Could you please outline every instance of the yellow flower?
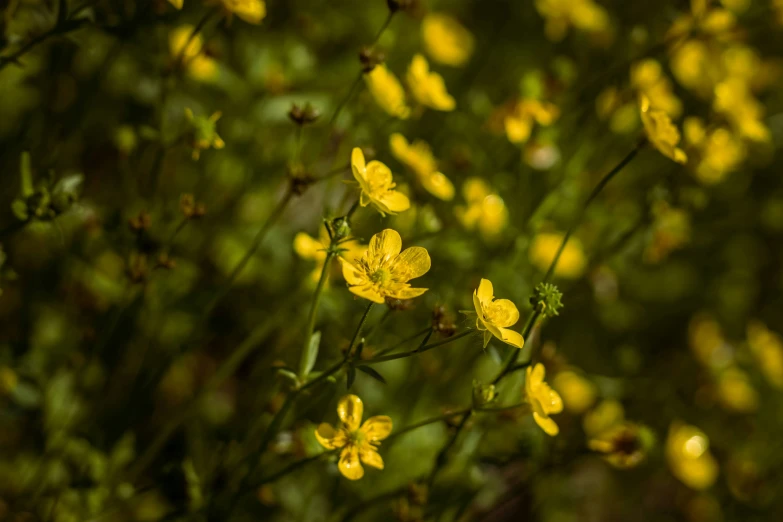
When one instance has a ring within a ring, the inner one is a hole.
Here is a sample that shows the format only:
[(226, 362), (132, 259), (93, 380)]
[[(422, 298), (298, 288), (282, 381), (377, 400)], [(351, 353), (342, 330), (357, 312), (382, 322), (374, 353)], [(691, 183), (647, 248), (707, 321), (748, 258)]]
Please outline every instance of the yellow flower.
[(653, 59), (647, 59), (634, 64), (631, 70), (631, 82), (635, 89), (650, 100), (650, 104), (666, 113), (673, 118), (679, 117), (682, 111), (682, 102), (673, 94), (671, 82), (664, 74), (660, 63)]
[(666, 445), (666, 454), (669, 465), (673, 474), (688, 487), (699, 490), (707, 489), (714, 483), (718, 473), (718, 464), (709, 451), (709, 441), (706, 435), (696, 427), (675, 422), (670, 428)]
[(468, 179), (463, 186), (463, 195), (467, 204), (466, 206), (459, 206), (455, 208), (456, 215), (465, 228), (472, 230), (478, 228), (483, 237), (487, 240), (494, 240), (506, 226), (508, 219), (508, 212), (502, 198), (493, 192), (483, 179), (474, 177)]
[(185, 115), (192, 128), (192, 144), (193, 149), (192, 156), (194, 160), (199, 160), (201, 150), (206, 150), (211, 147), (215, 149), (222, 149), (226, 144), (217, 133), (216, 128), (216, 123), (223, 114), (219, 111), (214, 113), (209, 117), (195, 116), (191, 109), (185, 108)]
[(321, 445), (327, 449), (332, 450), (340, 449), (340, 458), (338, 464), (338, 468), (342, 475), (351, 480), (357, 480), (363, 477), (364, 473), (362, 463), (380, 469), (384, 468), (383, 460), (377, 451), (380, 442), (389, 436), (392, 430), (392, 419), (387, 416), (374, 416), (361, 423), (363, 414), (363, 403), (358, 396), (350, 394), (339, 399), (337, 410), (342, 425), (336, 429), (328, 423), (321, 423), (315, 431), (316, 438)]
[(699, 181), (705, 184), (713, 184), (722, 181), (728, 173), (736, 169), (746, 156), (746, 148), (744, 144), (735, 134), (725, 127), (719, 127), (708, 132), (702, 120), (696, 117), (690, 117), (685, 120), (683, 129), (686, 142), (699, 153), (699, 161), (694, 173)]
[(168, 0), (170, 4), (174, 6), (176, 9), (180, 10), (182, 9), (184, 0)]
[(411, 144), (403, 135), (396, 133), (390, 136), (390, 146), (392, 154), (400, 161), (405, 164), (416, 173), (419, 180), (423, 187), (429, 192), (440, 199), (447, 201), (453, 199), (455, 189), (450, 180), (437, 169), (437, 163), (428, 144), (424, 141), (418, 140)]
[(427, 250), (422, 247), (410, 247), (401, 253), (401, 237), (394, 229), (386, 229), (372, 237), (367, 251), (360, 259), (353, 263), (343, 259), (343, 275), (349, 286), (349, 290), (356, 295), (380, 304), (388, 297), (395, 299), (410, 299), (421, 295), (428, 290), (423, 288), (410, 288), (409, 280), (422, 276), (430, 269), (431, 261)]
[[(320, 277), (327, 255), (326, 249), (330, 243), (327, 231), (325, 225), (320, 229), (319, 238), (317, 239), (304, 232), (300, 232), (295, 235), (293, 246), (294, 250), (301, 258), (316, 261), (316, 266), (310, 276), (311, 280), (317, 282)], [(347, 250), (340, 253), (339, 256), (351, 262), (357, 261), (367, 250), (367, 245), (361, 245), (357, 240), (351, 240), (340, 243), (340, 247)]]
[(717, 393), (720, 404), (727, 410), (739, 413), (753, 413), (758, 409), (759, 399), (758, 394), (751, 384), (749, 377), (745, 372), (735, 366), (728, 368), (719, 374), (717, 384)]
[(442, 76), (434, 72), (430, 72), (428, 63), (425, 57), (420, 54), (416, 54), (413, 58), (408, 70), (406, 79), (411, 92), (416, 100), (421, 104), (436, 110), (445, 111), (452, 111), (455, 107), (455, 100), (447, 91)]
[(505, 117), (504, 122), (504, 126), (507, 137), (510, 142), (517, 144), (527, 142), (531, 135), (535, 123), (545, 126), (551, 125), (559, 118), (560, 112), (557, 106), (553, 104), (533, 99), (523, 99), (516, 104), (513, 112)]
[(364, 207), (371, 204), (384, 216), (388, 214), (393, 214), (407, 210), (410, 206), (410, 202), (407, 196), (399, 191), (393, 190), (396, 185), (392, 180), (392, 174), (389, 168), (379, 161), (375, 160), (365, 165), (365, 158), (359, 147), (353, 149), (351, 161), (353, 174), (361, 189), (360, 204)]
[(597, 396), (597, 391), (596, 387), (592, 382), (575, 371), (570, 370), (566, 370), (558, 373), (553, 380), (552, 385), (562, 398), (566, 409), (570, 412), (576, 414), (582, 414), (594, 404)]
[[(171, 32), (169, 36), (169, 46), (171, 54), (175, 60), (179, 60), (190, 76), (200, 81), (207, 81), (212, 79), (216, 76), (218, 68), (217, 62), (211, 58), (203, 54), (203, 41), (201, 36), (197, 34), (191, 39), (194, 27), (190, 25), (182, 25)], [(190, 41), (183, 53), (183, 49), (188, 39)]]
[[(540, 233), (535, 236), (529, 249), (528, 255), (531, 263), (542, 271), (546, 271), (553, 261), (565, 235), (556, 231), (551, 233)], [(555, 276), (571, 279), (579, 278), (583, 274), (587, 264), (587, 260), (581, 242), (576, 238), (571, 237), (564, 248), (554, 272)]]
[(583, 421), (583, 428), (588, 437), (594, 437), (623, 422), (624, 418), (624, 410), (621, 403), (615, 400), (604, 400), (584, 416)]
[(244, 21), (254, 24), (260, 24), (266, 15), (266, 6), (264, 0), (218, 0), (226, 12), (230, 15), (235, 14)]
[(687, 157), (684, 151), (676, 146), (680, 143), (680, 133), (676, 126), (672, 123), (670, 116), (662, 110), (651, 107), (650, 100), (642, 94), (641, 99), (641, 118), (648, 138), (651, 144), (663, 154), (678, 163), (685, 164), (687, 161)]
[(609, 29), (609, 17), (605, 10), (591, 0), (536, 0), (536, 9), (546, 20), (545, 32), (548, 38), (553, 41), (559, 41), (564, 38), (570, 26), (589, 33), (596, 33), (605, 31)]
[(393, 73), (386, 68), (385, 64), (378, 64), (371, 71), (363, 75), (366, 84), (370, 92), (379, 106), (390, 115), (402, 119), (407, 119), (410, 114), (410, 109), (406, 102), (404, 89), (399, 81)]
[(728, 344), (724, 336), (720, 325), (711, 316), (699, 314), (690, 320), (688, 335), (690, 347), (698, 361), (705, 366), (715, 369), (720, 369), (725, 368), (731, 364), (733, 358), (732, 349)]
[(761, 372), (770, 383), (777, 388), (783, 389), (783, 340), (777, 333), (770, 331), (761, 321), (753, 320), (748, 324), (747, 331), (747, 339), (751, 351), (758, 360)]
[(477, 317), (476, 326), (478, 330), (484, 332), (484, 347), (486, 347), (493, 336), (502, 341), (518, 348), (523, 348), (524, 340), (521, 334), (508, 328), (519, 321), (519, 311), (512, 301), (505, 299), (495, 300), (492, 283), (486, 279), (481, 279), (479, 286), (473, 293), (473, 301)]
[(424, 17), (421, 26), (422, 40), (426, 51), (433, 60), (443, 64), (457, 67), (465, 64), (472, 54), (474, 47), (474, 39), (471, 33), (452, 17), (441, 13), (430, 13)]
[(628, 469), (636, 466), (645, 460), (648, 451), (653, 441), (652, 435), (648, 429), (634, 423), (624, 421), (610, 427), (588, 441), (588, 447), (592, 450), (603, 454), (604, 460), (614, 467), (621, 469)]
[(544, 382), (545, 371), (544, 367), (541, 363), (537, 363), (533, 368), (528, 367), (526, 371), (525, 391), (526, 395), (526, 399), (531, 405), (534, 419), (544, 432), (551, 436), (556, 436), (559, 432), (559, 428), (550, 415), (560, 413), (563, 409), (563, 403), (558, 393), (551, 389), (548, 384)]
[(747, 82), (743, 78), (731, 77), (715, 86), (715, 99), (712, 107), (718, 112), (726, 116), (740, 136), (756, 142), (768, 142), (771, 137), (769, 129), (763, 122), (764, 107), (754, 96)]

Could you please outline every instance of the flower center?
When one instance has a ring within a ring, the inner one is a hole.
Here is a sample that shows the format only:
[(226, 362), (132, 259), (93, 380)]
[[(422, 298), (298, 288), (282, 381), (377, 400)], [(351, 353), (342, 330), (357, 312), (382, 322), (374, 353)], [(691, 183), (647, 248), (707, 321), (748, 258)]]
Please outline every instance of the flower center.
[(391, 274), (389, 270), (385, 268), (380, 268), (373, 273), (370, 278), (372, 282), (382, 285), (389, 281), (391, 278)]

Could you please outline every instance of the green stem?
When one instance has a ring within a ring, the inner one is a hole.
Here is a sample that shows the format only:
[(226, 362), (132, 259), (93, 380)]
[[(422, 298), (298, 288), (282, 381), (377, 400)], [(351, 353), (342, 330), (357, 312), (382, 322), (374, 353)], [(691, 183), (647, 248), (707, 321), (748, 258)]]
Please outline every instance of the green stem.
[(370, 45), (370, 47), (374, 47), (380, 39), (383, 34), (389, 26), (394, 16), (395, 11), (390, 11), (386, 19)]
[(346, 166), (342, 166), (332, 170), (314, 180), (313, 183), (318, 183), (326, 180), (331, 179), (339, 175), (347, 173), (351, 170), (351, 166), (350, 165)]
[(335, 255), (333, 251), (328, 251), (311, 304), (309, 313), (306, 334), (304, 340), (304, 345), (301, 354), (299, 372), (300, 377), (305, 377), (306, 370), (305, 366), (307, 359), (306, 355), (309, 349), (309, 345), (314, 331), (317, 312), (325, 284), (328, 279), (331, 262)]
[(543, 279), (543, 283), (549, 282), (553, 276), (558, 262), (563, 251), (570, 237), (580, 223), (590, 205), (602, 191), (611, 180), (628, 164), (632, 161), (642, 147), (647, 142), (643, 138), (619, 163), (604, 176), (594, 188), (583, 205), (580, 211), (568, 229), (559, 247), (557, 252), (548, 269)]
[(84, 19), (74, 20), (66, 19), (65, 21), (56, 25), (51, 29), (33, 38), (16, 51), (8, 56), (0, 57), (0, 72), (8, 65), (12, 63), (19, 64), (18, 60), (25, 54), (51, 37), (59, 35), (63, 35), (73, 31), (81, 27), (87, 21)]
[(427, 482), (430, 489), (431, 489), (437, 474), (447, 461), (447, 454), (451, 447), (454, 445), (462, 430), (471, 416), (472, 416), (473, 410), (469, 409), (455, 429), (454, 432), (444, 447), (441, 449), (436, 458), (435, 464), (431, 472)]
[(367, 307), (354, 334), (348, 349), (346, 353), (346, 358), (350, 357), (355, 347), (360, 336), (362, 330), (367, 320), (369, 314), (375, 303), (371, 301)]
[(275, 481), (284, 476), (305, 466), (310, 463), (320, 460), (323, 456), (335, 454), (337, 450), (333, 450), (324, 452), (296, 461), (285, 467), (279, 471), (261, 479), (250, 487), (249, 490), (253, 490), (262, 485)]
[(360, 71), (358, 75), (352, 84), (348, 92), (338, 105), (334, 112), (330, 118), (327, 125), (328, 129), (332, 128), (334, 123), (348, 102), (351, 98), (361, 82), (362, 81), (363, 73)]
[(414, 356), (438, 347), (445, 345), (472, 334), (476, 332), (473, 330), (468, 330), (444, 340), (422, 346), (414, 350), (397, 354), (386, 355), (380, 357), (376, 357), (363, 361), (359, 361), (354, 364), (354, 366), (368, 366), (380, 363)]
[[(496, 384), (504, 377), (511, 372), (517, 360), (521, 350), (512, 350), (509, 354), (505, 362), (502, 370), (498, 374), (493, 381), (492, 384)], [(536, 322), (541, 315), (541, 311), (537, 308), (529, 316), (524, 326), (521, 334), (524, 340), (526, 341)]]
[(376, 352), (375, 356), (381, 356), (390, 352), (424, 334), (432, 331), (432, 327), (427, 327), (411, 336), (404, 339), (395, 344), (380, 350)]
[(386, 440), (388, 441), (424, 426), (448, 420), (455, 417), (466, 414), (470, 412), (470, 407), (465, 409), (455, 411), (435, 417), (424, 420), (406, 427), (391, 434)]

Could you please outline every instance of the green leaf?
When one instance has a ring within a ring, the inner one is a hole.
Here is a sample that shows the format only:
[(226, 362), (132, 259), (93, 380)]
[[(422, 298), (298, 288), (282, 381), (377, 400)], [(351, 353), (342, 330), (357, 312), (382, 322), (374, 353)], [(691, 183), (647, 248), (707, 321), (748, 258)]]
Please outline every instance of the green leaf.
[(388, 383), (383, 376), (379, 372), (372, 368), (368, 366), (360, 366), (356, 368), (362, 372), (368, 375), (374, 379), (379, 381), (384, 384)]
[(305, 378), (310, 372), (314, 366), (318, 356), (321, 337), (321, 331), (316, 331), (311, 336), (305, 352), (302, 358), (300, 368), (300, 377)]
[(347, 388), (349, 391), (352, 386), (356, 376), (356, 370), (354, 367), (350, 367), (347, 374)]

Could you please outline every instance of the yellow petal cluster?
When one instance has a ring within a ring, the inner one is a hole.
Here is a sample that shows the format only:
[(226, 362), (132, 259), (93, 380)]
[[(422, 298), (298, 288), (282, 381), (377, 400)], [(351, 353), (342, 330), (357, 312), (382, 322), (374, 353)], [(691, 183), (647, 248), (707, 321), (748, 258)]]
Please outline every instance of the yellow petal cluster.
[[(553, 261), (564, 238), (564, 234), (557, 232), (541, 232), (534, 237), (528, 252), (529, 261), (541, 271), (546, 271)], [(581, 241), (577, 238), (571, 237), (564, 248), (554, 272), (556, 276), (568, 279), (576, 279), (582, 276), (587, 265), (587, 259)]]
[(650, 101), (646, 96), (642, 95), (640, 105), (642, 122), (648, 139), (652, 145), (664, 155), (678, 163), (685, 164), (687, 161), (687, 156), (683, 150), (678, 147), (681, 138), (679, 130), (672, 122), (671, 118), (665, 111), (652, 107)]
[(396, 185), (393, 181), (391, 170), (385, 164), (376, 160), (366, 163), (362, 150), (358, 147), (353, 149), (351, 161), (353, 175), (361, 190), (360, 199), (360, 204), (364, 207), (370, 204), (380, 212), (382, 216), (402, 212), (410, 208), (410, 201), (406, 195), (394, 189)]
[(372, 416), (362, 423), (363, 411), (363, 403), (358, 396), (350, 394), (339, 399), (337, 410), (341, 423), (338, 429), (327, 423), (321, 423), (315, 431), (316, 438), (321, 445), (329, 450), (340, 450), (338, 468), (342, 475), (351, 480), (358, 480), (364, 476), (363, 464), (380, 469), (384, 468), (383, 460), (377, 450), (381, 441), (388, 437), (392, 430), (392, 419), (387, 416)]
[(462, 190), (466, 205), (456, 206), (455, 214), (465, 228), (469, 230), (478, 229), (485, 240), (491, 241), (495, 239), (506, 226), (508, 221), (508, 211), (502, 198), (492, 191), (488, 184), (481, 178), (473, 177), (466, 180)]
[(708, 129), (702, 120), (696, 117), (689, 117), (684, 121), (683, 128), (684, 138), (689, 147), (689, 151), (694, 151), (695, 166), (693, 174), (702, 184), (711, 185), (723, 181), (727, 175), (738, 168), (747, 156), (747, 149), (743, 141), (733, 132), (729, 128), (722, 126)]
[(380, 304), (388, 297), (395, 299), (410, 299), (421, 295), (428, 290), (423, 288), (411, 288), (409, 281), (425, 274), (430, 269), (431, 263), (430, 256), (424, 247), (410, 247), (401, 252), (402, 243), (399, 233), (392, 229), (386, 229), (372, 237), (367, 251), (361, 258), (353, 262), (342, 259), (343, 267), (343, 275), (349, 286), (349, 290), (356, 295)]
[(363, 76), (368, 89), (378, 105), (387, 113), (392, 116), (402, 119), (407, 119), (410, 115), (410, 109), (407, 104), (404, 90), (402, 85), (394, 74), (386, 68), (385, 64), (378, 64), (369, 72), (364, 74)]
[(440, 111), (450, 111), (454, 110), (456, 104), (454, 99), (447, 91), (444, 80), (440, 74), (430, 71), (428, 62), (424, 56), (420, 54), (415, 54), (408, 69), (406, 78), (408, 86), (415, 100), (422, 105)]
[(432, 59), (442, 64), (457, 67), (464, 65), (469, 59), (473, 52), (474, 46), (474, 36), (455, 19), (447, 14), (439, 13), (429, 13), (423, 18), (421, 26), (421, 35), (425, 50)]
[(766, 325), (760, 321), (756, 320), (752, 320), (748, 325), (747, 330), (747, 341), (751, 351), (756, 358), (761, 371), (770, 384), (779, 389), (783, 389), (783, 338), (778, 334), (768, 329)]
[[(316, 265), (309, 278), (316, 283), (320, 277), (327, 255), (326, 250), (330, 243), (329, 236), (324, 225), (320, 230), (319, 237), (315, 238), (304, 232), (297, 233), (294, 239), (293, 247), (298, 256), (303, 259), (315, 261)], [(367, 250), (367, 246), (361, 244), (356, 240), (351, 240), (340, 243), (340, 247), (346, 251), (340, 252), (340, 257), (352, 262), (362, 257)]]
[(182, 25), (173, 30), (169, 35), (169, 45), (170, 53), (174, 60), (179, 60), (182, 65), (190, 76), (196, 80), (205, 82), (214, 79), (218, 71), (218, 65), (215, 60), (203, 54), (203, 39), (198, 33), (191, 38), (194, 28), (192, 25)]
[(485, 348), (493, 336), (505, 343), (522, 349), (524, 340), (521, 334), (508, 328), (519, 321), (519, 311), (512, 301), (505, 299), (495, 299), (492, 283), (486, 279), (481, 279), (480, 284), (473, 294), (473, 301), (477, 317), (476, 326), (478, 330), (484, 332), (483, 344)]
[(593, 406), (597, 397), (598, 391), (595, 385), (588, 379), (576, 371), (570, 370), (565, 370), (557, 373), (552, 382), (552, 386), (559, 394), (563, 400), (565, 408), (571, 413), (579, 415), (583, 413)]
[(410, 144), (402, 134), (397, 133), (390, 135), (390, 148), (392, 153), (398, 160), (406, 165), (415, 172), (420, 183), (428, 192), (442, 200), (449, 201), (453, 199), (455, 190), (454, 186), (448, 178), (438, 170), (437, 163), (428, 144), (420, 139)]
[[(253, 24), (260, 24), (266, 15), (266, 6), (264, 0), (217, 0), (226, 12), (230, 15), (234, 14), (244, 21)], [(212, 0), (214, 3), (216, 0)]]
[(718, 472), (718, 463), (709, 451), (709, 441), (706, 435), (696, 427), (678, 422), (674, 422), (670, 427), (666, 445), (666, 455), (669, 466), (672, 472), (679, 480), (692, 489), (701, 490), (709, 488), (716, 480)]
[(657, 60), (647, 59), (634, 64), (631, 70), (631, 84), (639, 94), (646, 97), (655, 108), (663, 111), (673, 118), (678, 118), (682, 112), (682, 103), (674, 93), (672, 83), (664, 73), (661, 65)]
[(506, 135), (510, 142), (517, 144), (526, 143), (529, 139), (532, 133), (535, 123), (544, 126), (550, 126), (559, 118), (560, 112), (559, 108), (554, 104), (533, 99), (521, 99), (515, 106), (512, 112), (505, 117), (504, 122), (504, 127)]
[(563, 403), (561, 397), (544, 381), (545, 369), (541, 363), (537, 363), (534, 367), (528, 367), (526, 371), (525, 390), (526, 401), (531, 405), (534, 420), (544, 432), (551, 436), (556, 436), (559, 432), (559, 428), (550, 415), (562, 412), (563, 408)]
[(599, 33), (608, 31), (610, 27), (610, 22), (608, 14), (605, 9), (591, 0), (536, 0), (535, 5), (537, 10), (546, 20), (545, 32), (548, 38), (553, 41), (559, 41), (563, 39), (571, 26), (581, 31), (589, 33)]

